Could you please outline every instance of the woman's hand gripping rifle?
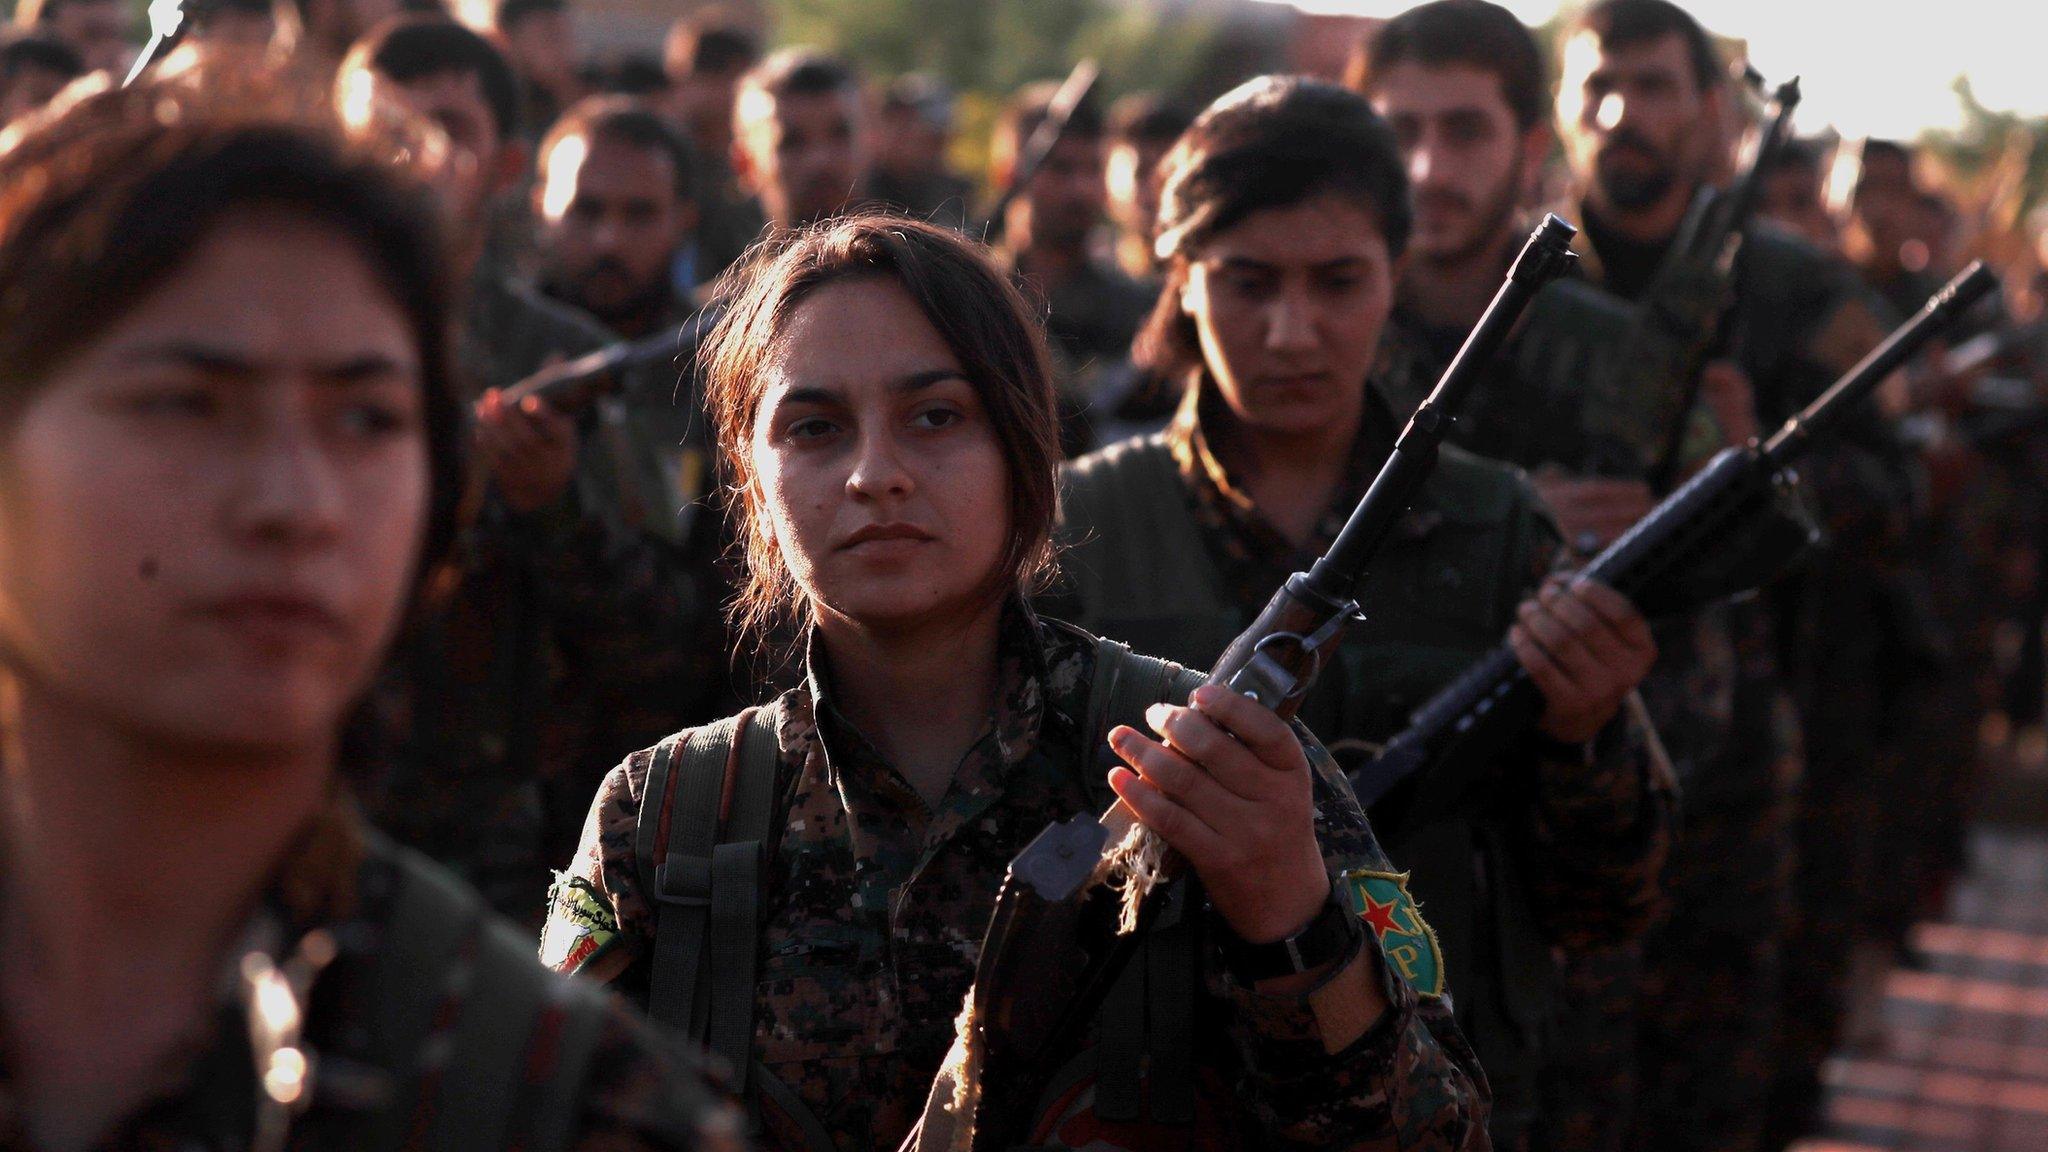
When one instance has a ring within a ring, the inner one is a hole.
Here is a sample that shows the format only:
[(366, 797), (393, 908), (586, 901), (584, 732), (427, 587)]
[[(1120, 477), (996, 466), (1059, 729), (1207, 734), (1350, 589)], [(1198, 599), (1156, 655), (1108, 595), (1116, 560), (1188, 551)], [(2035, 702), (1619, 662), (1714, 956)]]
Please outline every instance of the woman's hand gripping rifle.
[[(1011, 863), (980, 952), (975, 986), (961, 1019), (961, 1038), (922, 1121), (904, 1147), (922, 1149), (1005, 1149), (1027, 1141), (1033, 1110), (1053, 1066), (1092, 1017), (1154, 912), (1164, 884), (1182, 869), (1176, 855), (1120, 801), (1098, 818), (1086, 813), (1047, 828)], [(1433, 469), (1439, 448), (1462, 401), (1490, 367), (1531, 297), (1570, 265), (1573, 226), (1551, 215), (1532, 234), (1493, 301), (1431, 394), (1413, 415), (1380, 472), (1327, 554), (1306, 572), (1295, 574), (1219, 660), (1207, 678), (1266, 705), (1284, 719), (1292, 718), (1349, 624), (1361, 615), (1356, 596), (1369, 563)]]

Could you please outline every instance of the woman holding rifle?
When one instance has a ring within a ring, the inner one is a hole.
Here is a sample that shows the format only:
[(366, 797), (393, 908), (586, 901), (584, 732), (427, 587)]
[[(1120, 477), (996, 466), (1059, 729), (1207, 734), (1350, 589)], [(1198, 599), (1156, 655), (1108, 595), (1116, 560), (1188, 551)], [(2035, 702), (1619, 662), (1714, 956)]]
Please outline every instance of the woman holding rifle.
[[(1361, 96), (1310, 80), (1269, 78), (1251, 82), (1210, 106), (1167, 156), (1158, 248), (1168, 281), (1139, 347), (1150, 371), (1187, 382), (1183, 406), (1166, 432), (1113, 446), (1068, 466), (1063, 500), (1066, 584), (1049, 608), (1144, 650), (1202, 667), (1213, 661), (1287, 577), (1324, 552), (1386, 459), (1401, 426), (1372, 377), (1410, 224), (1406, 181), (1392, 135)], [(1545, 578), (1558, 548), (1552, 523), (1519, 473), (1446, 447), (1421, 497), (1375, 562), (1360, 600), (1364, 611), (1301, 713), (1346, 761), (1398, 732), (1410, 711), (1507, 635), (1547, 701), (1536, 732), (1498, 753), (1498, 784), (1442, 816), (1404, 820), (1400, 791), (1373, 813), (1393, 857), (1442, 936), (1442, 947), (1395, 922), (1376, 929), (1424, 996), (1451, 994), (1493, 1086), (1495, 1145), (1514, 1149), (1526, 1139), (1553, 982), (1551, 950), (1625, 937), (1644, 928), (1668, 837), (1669, 799), (1654, 788), (1641, 742), (1615, 717), (1656, 656), (1644, 619), (1622, 597), (1599, 585)], [(1389, 879), (1365, 894), (1379, 901), (1409, 898)]]
[[(1031, 1143), (1044, 1147), (1468, 1148), (1484, 1140), (1484, 1082), (1443, 1006), (1401, 982), (1335, 877), (1390, 868), (1321, 746), (1261, 706), (1173, 670), (1034, 613), (1027, 600), (1049, 573), (1058, 453), (1043, 339), (1023, 301), (983, 252), (942, 228), (871, 215), (795, 230), (768, 243), (739, 274), (707, 351), (709, 405), (735, 494), (747, 571), (738, 617), (756, 637), (792, 637), (804, 679), (764, 709), (677, 735), (615, 768), (594, 804), (580, 853), (556, 886), (542, 959), (606, 982), (705, 1040), (742, 1076), (770, 1148), (893, 1149), (916, 1121), (944, 1057), (1005, 866), (1046, 825), (1121, 797), (1190, 861), (1209, 895), (1165, 917), (1180, 934), (1185, 982), (1146, 989), (1191, 1035), (1132, 1097), (1095, 1087), (1097, 1028), (1075, 1051), (1074, 1077), (1054, 1077)], [(1123, 709), (1096, 689), (1145, 674), (1155, 690)]]

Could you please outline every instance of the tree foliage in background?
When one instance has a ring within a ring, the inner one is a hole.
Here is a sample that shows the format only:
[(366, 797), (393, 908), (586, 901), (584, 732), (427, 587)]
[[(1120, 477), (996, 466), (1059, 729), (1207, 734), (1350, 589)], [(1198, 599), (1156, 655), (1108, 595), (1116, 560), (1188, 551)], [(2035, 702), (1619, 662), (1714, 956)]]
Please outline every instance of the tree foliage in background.
[(1062, 78), (1080, 58), (1093, 56), (1104, 70), (1098, 91), (1104, 101), (1145, 88), (1207, 100), (1230, 82), (1220, 77), (1219, 62), (1228, 62), (1224, 29), (1213, 19), (1110, 0), (775, 0), (778, 41), (813, 44), (844, 54), (880, 80), (913, 71), (929, 72), (953, 86), (960, 96), (954, 160), (964, 172), (985, 172), (989, 135), (1003, 102), (1022, 85), (1034, 80)]
[(2029, 118), (1985, 107), (1976, 97), (1967, 78), (1959, 77), (1952, 86), (1963, 109), (1963, 122), (1958, 129), (1923, 133), (1920, 142), (1937, 163), (1956, 177), (1956, 194), (1979, 201), (1965, 206), (2015, 221), (2033, 207), (2048, 204), (2048, 117)]

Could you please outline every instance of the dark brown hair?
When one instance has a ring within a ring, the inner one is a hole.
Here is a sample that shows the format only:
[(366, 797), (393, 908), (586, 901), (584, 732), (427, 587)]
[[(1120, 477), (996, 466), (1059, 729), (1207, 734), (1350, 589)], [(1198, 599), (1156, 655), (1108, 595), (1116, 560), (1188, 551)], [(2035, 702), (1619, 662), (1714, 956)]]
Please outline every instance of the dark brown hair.
[(502, 51), (491, 40), (448, 17), (435, 15), (396, 15), (384, 21), (357, 42), (342, 65), (343, 72), (361, 69), (403, 85), (448, 74), (476, 77), (500, 141), (510, 139), (521, 130), (521, 82)]
[(562, 141), (573, 136), (589, 142), (604, 141), (655, 154), (669, 162), (676, 201), (693, 202), (697, 197), (700, 174), (695, 148), (684, 135), (639, 98), (622, 95), (587, 96), (566, 110), (548, 131), (537, 151), (543, 181), (555, 149)]
[(1717, 89), (1726, 78), (1723, 61), (1709, 34), (1688, 11), (1666, 0), (1601, 0), (1577, 14), (1565, 27), (1560, 43), (1584, 32), (1592, 32), (1606, 52), (1650, 44), (1675, 35), (1684, 46), (1699, 92)]
[(1397, 65), (1408, 61), (1430, 67), (1468, 65), (1494, 74), (1517, 126), (1524, 132), (1545, 121), (1548, 108), (1544, 60), (1533, 34), (1512, 13), (1489, 0), (1433, 0), (1395, 16), (1361, 42), (1346, 65), (1345, 86), (1369, 95), (1378, 78)]
[(1010, 523), (1006, 552), (991, 578), (991, 595), (1036, 593), (1050, 576), (1059, 451), (1048, 362), (1042, 331), (1020, 293), (981, 249), (949, 229), (894, 215), (861, 213), (779, 233), (756, 247), (720, 282), (724, 311), (703, 349), (706, 406), (725, 468), (745, 577), (731, 610), (734, 625), (766, 649), (803, 622), (807, 604), (765, 528), (751, 457), (752, 435), (764, 392), (764, 367), (798, 307), (820, 288), (859, 279), (890, 279), (905, 289), (957, 359), (987, 413), (1000, 445), (1009, 477)]
[(1165, 263), (1166, 280), (1154, 309), (1134, 342), (1133, 361), (1160, 378), (1179, 378), (1203, 361), (1193, 321), (1182, 312), (1180, 300), (1194, 254), (1210, 239), (1260, 210), (1291, 207), (1332, 191), (1364, 206), (1378, 225), (1392, 258), (1404, 252), (1411, 226), (1407, 181), (1394, 136), (1362, 95), (1332, 84), (1297, 76), (1269, 76), (1252, 80), (1219, 98), (1202, 113), (1161, 162), (1164, 179), (1157, 228), (1156, 254)]
[(429, 573), (453, 542), (464, 477), (464, 417), (451, 382), (447, 340), (448, 296), (437, 215), (426, 187), (401, 175), (396, 165), (414, 156), (417, 143), (347, 136), (324, 92), (289, 90), (253, 72), (194, 72), (84, 94), (0, 133), (0, 425), (12, 425), (51, 373), (122, 319), (196, 250), (221, 223), (254, 206), (277, 206), (327, 225), (355, 247), (405, 315), (419, 348), (431, 483), (430, 515), (419, 573)]

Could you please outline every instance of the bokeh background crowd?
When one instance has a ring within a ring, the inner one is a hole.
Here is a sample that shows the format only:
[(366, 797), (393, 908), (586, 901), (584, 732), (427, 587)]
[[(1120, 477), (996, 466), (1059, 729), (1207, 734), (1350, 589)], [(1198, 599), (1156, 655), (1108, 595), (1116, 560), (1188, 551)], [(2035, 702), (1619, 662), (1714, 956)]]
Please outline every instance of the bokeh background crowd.
[[(452, 213), (456, 264), (469, 284), (459, 345), (474, 399), (485, 404), (544, 367), (630, 339), (668, 339), (706, 304), (714, 281), (766, 228), (817, 219), (856, 204), (888, 205), (983, 236), (1046, 310), (1072, 454), (1164, 423), (1178, 397), (1133, 365), (1132, 341), (1159, 294), (1152, 240), (1159, 160), (1207, 101), (1253, 75), (1296, 71), (1342, 80), (1381, 17), (1239, 0), (447, 0), (185, 0), (179, 34), (156, 50), (165, 71), (204, 54), (290, 55), (368, 117), (394, 84), (418, 115)], [(1828, 1045), (1876, 1044), (1884, 973), (1914, 956), (1911, 925), (1939, 913), (1963, 866), (1971, 821), (2048, 822), (2048, 742), (2043, 739), (2048, 533), (2048, 83), (2032, 107), (1991, 107), (1962, 74), (1924, 118), (1809, 123), (1765, 177), (1760, 215), (1847, 260), (1901, 317), (1973, 258), (2000, 272), (2000, 296), (1884, 397), (1900, 443), (1901, 518), (1872, 562), (1861, 646), (1836, 644), (1870, 670), (1874, 731), (1852, 781), (1807, 800), (1837, 866), (1799, 898), (1822, 907), (1849, 992)], [(371, 788), (385, 826), (453, 862), (505, 912), (534, 924), (551, 864), (566, 859), (601, 771), (672, 730), (730, 712), (744, 677), (717, 620), (717, 557), (727, 543), (710, 515), (664, 516), (662, 504), (701, 512), (713, 475), (702, 425), (682, 403), (669, 416), (596, 408), (579, 424), (583, 462), (549, 459), (545, 416), (495, 446), (506, 523), (466, 545), (460, 595), (384, 677), (380, 726), (407, 749)], [(0, 42), (0, 125), (30, 116), (83, 76), (125, 76), (151, 33), (150, 17), (131, 0), (21, 0)], [(1782, 50), (1766, 63), (1710, 3), (1696, 6), (1746, 96), (1722, 126), (1727, 175), (1739, 169), (1767, 87), (1740, 79), (1750, 63), (1776, 83), (1801, 64)], [(1829, 18), (1841, 43), (1865, 43), (1870, 77), (1902, 73), (1915, 22), (1846, 6)], [(568, 466), (615, 496), (624, 520), (669, 550), (658, 564), (611, 523), (523, 515), (556, 508)], [(1101, 77), (1028, 181), (1017, 181), (1020, 156), (1082, 61)], [(622, 396), (675, 394), (673, 357), (653, 357)], [(1570, 199), (1562, 158), (1554, 154), (1527, 207)], [(2048, 44), (2037, 15), (2033, 29), (1983, 27), (1982, 38)], [(1561, 15), (1536, 29), (1550, 50)], [(651, 458), (660, 475), (625, 475)]]

